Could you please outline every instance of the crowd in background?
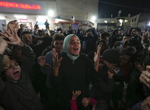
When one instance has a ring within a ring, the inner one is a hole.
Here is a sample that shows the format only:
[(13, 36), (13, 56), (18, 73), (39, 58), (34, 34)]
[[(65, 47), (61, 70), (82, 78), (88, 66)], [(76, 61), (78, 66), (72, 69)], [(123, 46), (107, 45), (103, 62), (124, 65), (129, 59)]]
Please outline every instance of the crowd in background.
[(150, 30), (142, 30), (136, 27), (129, 30), (118, 29), (114, 30), (96, 30), (91, 23), (87, 24), (88, 29), (84, 30), (80, 24), (77, 30), (73, 30), (73, 21), (66, 31), (61, 28), (54, 30), (40, 30), (36, 22), (34, 27), (34, 31), (24, 29), (23, 23), (19, 26), (16, 20), (7, 23), (7, 29), (1, 30), (0, 35), (0, 109), (9, 110), (150, 110), (150, 34)]

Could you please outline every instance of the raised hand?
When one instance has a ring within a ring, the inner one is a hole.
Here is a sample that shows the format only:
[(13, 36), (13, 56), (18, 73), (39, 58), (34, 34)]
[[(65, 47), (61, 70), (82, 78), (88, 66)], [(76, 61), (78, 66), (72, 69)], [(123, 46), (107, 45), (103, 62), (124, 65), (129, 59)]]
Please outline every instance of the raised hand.
[(52, 52), (53, 58), (53, 63), (54, 75), (57, 76), (58, 76), (58, 71), (61, 64), (62, 58), (62, 56), (59, 60), (58, 57), (58, 53), (55, 52), (57, 51), (53, 48)]
[(149, 110), (150, 104), (150, 96), (146, 98), (143, 102), (142, 104), (141, 102), (141, 110)]
[(142, 67), (136, 60), (135, 64), (135, 68), (139, 71), (141, 72), (144, 71), (143, 65)]
[(46, 60), (44, 56), (39, 56), (37, 60), (38, 60), (38, 64), (42, 67), (44, 67), (46, 63)]
[(89, 105), (90, 101), (90, 99), (88, 98), (83, 98), (82, 100), (82, 104), (85, 108), (86, 107)]
[(13, 45), (17, 45), (21, 47), (25, 46), (24, 45), (20, 38), (19, 38), (17, 34), (17, 30), (13, 29), (10, 29), (11, 32), (10, 32), (7, 30), (3, 29), (5, 32), (5, 34), (1, 32), (0, 33), (2, 35), (10, 41), (5, 41), (8, 43)]
[(76, 92), (72, 91), (72, 100), (75, 100), (81, 93), (81, 91), (79, 90), (75, 91)]
[(115, 68), (116, 64), (112, 64), (108, 62), (105, 60), (104, 61), (104, 62), (108, 68), (108, 69), (110, 72), (111, 73), (115, 73), (114, 69), (116, 68), (116, 66)]
[(1, 37), (3, 36), (0, 36), (0, 54), (3, 54), (7, 46), (7, 42)]
[(144, 84), (150, 89), (150, 66), (146, 66), (146, 71), (142, 71), (142, 73), (139, 79), (140, 79), (140, 82)]
[(100, 59), (100, 55), (101, 47), (102, 46), (98, 45), (97, 50), (98, 51), (94, 53), (94, 60), (95, 70), (98, 71), (99, 63)]
[(17, 21), (18, 20), (12, 20), (14, 21), (10, 21), (7, 26), (8, 29), (13, 29), (18, 30), (19, 28)]

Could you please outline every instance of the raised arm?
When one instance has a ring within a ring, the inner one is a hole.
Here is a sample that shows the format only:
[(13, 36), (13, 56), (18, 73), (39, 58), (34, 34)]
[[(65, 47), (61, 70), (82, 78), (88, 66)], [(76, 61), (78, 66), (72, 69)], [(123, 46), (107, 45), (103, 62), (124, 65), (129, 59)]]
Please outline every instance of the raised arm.
[[(7, 46), (7, 45), (6, 41), (1, 37), (3, 36), (0, 36), (0, 76), (1, 76), (3, 71), (4, 65), (3, 63), (4, 55), (3, 55), (5, 50)], [(5, 85), (1, 77), (0, 78), (0, 92), (2, 92), (5, 86)]]
[(33, 63), (34, 63), (35, 57), (36, 57), (33, 51), (29, 46), (24, 44), (18, 36), (17, 34), (17, 30), (13, 29), (10, 29), (11, 33), (8, 31), (4, 29), (4, 30), (6, 34), (5, 34), (1, 32), (0, 34), (2, 35), (10, 41), (5, 41), (8, 43), (13, 45), (17, 45), (17, 46), (21, 47), (22, 53), (24, 54), (25, 58), (25, 59), (22, 63), (22, 67), (27, 67), (29, 70), (31, 68)]
[(95, 36), (91, 39), (94, 41), (96, 41), (98, 39), (98, 35), (96, 29), (92, 26), (93, 25), (88, 22), (88, 26), (91, 27), (92, 31), (92, 34)]

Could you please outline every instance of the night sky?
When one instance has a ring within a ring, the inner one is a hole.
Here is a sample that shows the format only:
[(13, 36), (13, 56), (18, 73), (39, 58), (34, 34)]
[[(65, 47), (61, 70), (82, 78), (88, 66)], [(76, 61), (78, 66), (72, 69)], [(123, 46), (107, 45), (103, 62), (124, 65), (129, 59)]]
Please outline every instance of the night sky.
[(127, 8), (119, 6), (118, 6), (107, 4), (100, 2), (99, 3), (99, 7), (98, 14), (99, 18), (103, 18), (107, 17), (107, 18), (111, 16), (112, 13), (114, 18), (115, 17), (119, 15), (118, 14), (119, 10), (122, 10), (121, 16), (125, 17), (126, 15), (127, 17), (130, 12), (131, 16), (133, 16), (139, 13), (150, 13), (150, 0), (100, 0), (98, 1), (102, 1), (115, 4), (128, 6), (132, 7), (141, 8), (144, 10), (138, 9)]

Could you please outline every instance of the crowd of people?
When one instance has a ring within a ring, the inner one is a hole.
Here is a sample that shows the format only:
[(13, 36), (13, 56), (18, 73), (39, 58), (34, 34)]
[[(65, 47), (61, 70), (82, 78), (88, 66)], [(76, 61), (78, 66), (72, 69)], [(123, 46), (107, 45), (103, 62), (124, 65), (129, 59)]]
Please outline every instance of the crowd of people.
[(37, 24), (34, 27), (34, 31), (26, 30), (25, 31), (23, 23), (19, 26), (16, 20), (7, 23), (7, 28), (0, 32), (0, 109), (7, 110), (150, 110), (150, 48), (149, 44), (150, 40), (150, 32), (136, 27), (129, 30), (123, 30), (123, 29), (104, 31), (106, 30), (96, 30), (92, 24), (88, 23), (88, 30), (83, 30), (80, 24), (77, 30), (72, 29), (73, 21), (67, 31), (60, 28), (55, 31), (50, 31), (50, 35), (47, 30), (40, 30)]

